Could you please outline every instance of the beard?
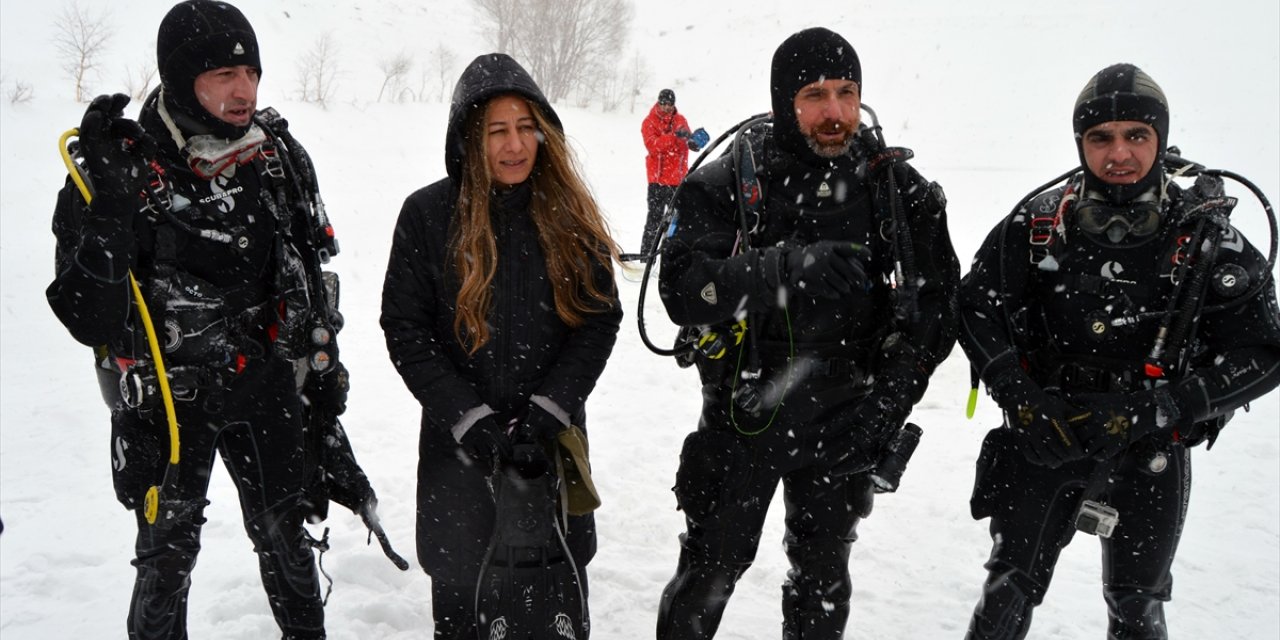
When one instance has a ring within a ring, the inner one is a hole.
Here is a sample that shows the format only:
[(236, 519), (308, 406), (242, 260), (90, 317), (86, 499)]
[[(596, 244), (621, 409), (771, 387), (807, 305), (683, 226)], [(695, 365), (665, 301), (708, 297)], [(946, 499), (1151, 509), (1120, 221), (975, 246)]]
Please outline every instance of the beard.
[[(831, 119), (823, 121), (804, 133), (804, 137), (810, 149), (817, 155), (823, 158), (832, 159), (846, 154), (852, 146), (856, 129), (856, 124), (845, 121)], [(835, 134), (843, 134), (838, 140), (829, 142), (820, 141), (817, 137), (818, 134), (830, 135)]]
[(812, 139), (806, 139), (811, 150), (817, 155), (826, 159), (833, 159), (845, 155), (851, 149), (853, 141), (852, 135), (847, 135), (842, 143), (821, 143)]

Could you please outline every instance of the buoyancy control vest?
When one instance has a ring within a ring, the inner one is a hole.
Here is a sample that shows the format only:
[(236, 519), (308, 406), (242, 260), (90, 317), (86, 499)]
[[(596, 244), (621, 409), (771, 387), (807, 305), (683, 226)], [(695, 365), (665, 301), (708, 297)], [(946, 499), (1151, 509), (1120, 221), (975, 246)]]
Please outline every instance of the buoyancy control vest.
[[(848, 239), (868, 245), (874, 256), (867, 265), (873, 285), (855, 305), (789, 298), (785, 313), (752, 313), (743, 320), (711, 326), (682, 326), (672, 349), (661, 349), (648, 339), (643, 316), (649, 261), (642, 281), (638, 318), (641, 338), (649, 349), (660, 355), (674, 355), (681, 366), (697, 365), (704, 382), (721, 378), (732, 352), (752, 354), (742, 366), (758, 370), (761, 350), (772, 350), (789, 359), (798, 342), (841, 362), (817, 363), (844, 370), (854, 358), (863, 363), (878, 349), (880, 339), (919, 319), (916, 302), (920, 282), (916, 275), (910, 215), (943, 215), (946, 201), (939, 185), (926, 181), (905, 162), (914, 155), (907, 149), (886, 146), (873, 110), (863, 104), (872, 124), (859, 127), (855, 152), (838, 160), (842, 167), (827, 169), (808, 167), (781, 154), (768, 157), (771, 117), (763, 113), (741, 121), (711, 143), (694, 163), (694, 170), (728, 138), (733, 145), (701, 172), (692, 172), (679, 189), (699, 181), (712, 191), (729, 191), (716, 199), (734, 203), (739, 230), (734, 251), (788, 244), (795, 246), (817, 239)], [(814, 313), (790, 311), (803, 306), (823, 306)], [(667, 235), (675, 232), (675, 219)], [(799, 328), (790, 324), (799, 317)]]
[[(801, 162), (772, 146), (770, 132), (740, 135), (729, 154), (710, 166), (704, 180), (737, 190), (734, 198), (741, 229), (736, 249), (797, 248), (823, 240), (849, 241), (866, 247), (872, 256), (864, 261), (869, 286), (834, 301), (791, 292), (781, 310), (751, 312), (735, 326), (687, 327), (682, 336), (697, 336), (698, 350), (678, 361), (697, 364), (703, 384), (716, 383), (732, 396), (730, 419), (738, 429), (734, 408), (756, 415), (803, 378), (814, 388), (842, 388), (847, 399), (858, 399), (870, 390), (872, 375), (889, 339), (913, 321), (918, 284), (912, 255), (914, 216), (941, 214), (946, 200), (937, 184), (927, 182), (906, 163), (910, 150), (885, 147), (875, 128), (862, 127), (853, 152), (820, 167)], [(773, 423), (770, 417), (763, 426), (749, 427), (745, 434), (758, 433)], [(725, 336), (735, 337), (730, 347)]]
[[(150, 190), (135, 225), (139, 239), (138, 270), (159, 337), (175, 400), (193, 400), (202, 395), (207, 409), (217, 409), (221, 389), (252, 360), (272, 352), (287, 360), (304, 361), (303, 367), (322, 371), (337, 361), (333, 337), (342, 321), (336, 310), (336, 278), (319, 271), (322, 260), (336, 252), (336, 244), (319, 249), (309, 236), (331, 236), (331, 231), (307, 229), (314, 222), (307, 215), (309, 184), (296, 165), (287, 161), (281, 137), (272, 130), (255, 154), (245, 154), (242, 163), (206, 180), (166, 159), (170, 169), (154, 162)], [(146, 412), (157, 406), (159, 388), (141, 322), (134, 322), (125, 340), (107, 346), (103, 363), (118, 371), (119, 400), (126, 406)], [(256, 116), (264, 128), (283, 122), (272, 110)]]
[[(1032, 376), (1041, 383), (1072, 391), (1131, 391), (1144, 384), (1144, 364), (1156, 339), (1165, 309), (1177, 289), (1180, 271), (1193, 238), (1195, 222), (1181, 211), (1189, 194), (1170, 182), (1170, 194), (1161, 205), (1159, 229), (1149, 235), (1131, 236), (1117, 243), (1081, 229), (1076, 219), (1076, 182), (1035, 197), (1025, 208), (1030, 256), (1029, 304), (1013, 313), (1027, 343)], [(1238, 252), (1244, 249), (1243, 238), (1232, 227), (1220, 241), (1221, 247)]]

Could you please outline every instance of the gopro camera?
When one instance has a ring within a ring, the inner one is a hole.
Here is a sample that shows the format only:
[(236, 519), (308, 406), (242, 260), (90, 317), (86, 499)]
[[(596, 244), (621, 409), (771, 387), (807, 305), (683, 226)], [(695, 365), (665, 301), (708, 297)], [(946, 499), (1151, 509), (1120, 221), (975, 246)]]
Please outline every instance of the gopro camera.
[(1104, 538), (1110, 538), (1115, 527), (1119, 520), (1119, 511), (1107, 505), (1091, 500), (1083, 500), (1076, 515), (1075, 523), (1077, 530)]

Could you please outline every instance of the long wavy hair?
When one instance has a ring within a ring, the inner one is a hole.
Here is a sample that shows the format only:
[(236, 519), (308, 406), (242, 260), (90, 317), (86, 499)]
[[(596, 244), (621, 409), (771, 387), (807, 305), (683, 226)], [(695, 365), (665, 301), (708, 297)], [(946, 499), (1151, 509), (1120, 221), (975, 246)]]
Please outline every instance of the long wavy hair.
[[(536, 228), (553, 291), (556, 314), (569, 327), (581, 327), (587, 314), (604, 311), (613, 304), (613, 262), (620, 254), (600, 210), (581, 177), (576, 161), (562, 131), (550, 123), (536, 104), (518, 95), (528, 106), (538, 128), (539, 147), (531, 177), (532, 195), (529, 214)], [(497, 270), (497, 247), (489, 213), (493, 179), (486, 156), (485, 104), (475, 107), (467, 118), (463, 172), (450, 239), (453, 268), (459, 282), (454, 323), (455, 337), (470, 356), (490, 341), (490, 331), (487, 319), (493, 301), (492, 283)], [(608, 282), (598, 282), (592, 273), (598, 263), (610, 276)]]

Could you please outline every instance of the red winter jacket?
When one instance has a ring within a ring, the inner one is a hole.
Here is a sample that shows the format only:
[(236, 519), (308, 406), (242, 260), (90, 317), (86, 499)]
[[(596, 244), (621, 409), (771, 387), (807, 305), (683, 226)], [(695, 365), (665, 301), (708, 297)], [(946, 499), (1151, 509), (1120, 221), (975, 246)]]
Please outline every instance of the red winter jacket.
[[(687, 134), (690, 130), (686, 119), (676, 111), (669, 114), (663, 114), (656, 103), (642, 124), (641, 130), (647, 152), (646, 161), (648, 182), (676, 187), (687, 173), (688, 157)], [(681, 138), (676, 135), (682, 128), (686, 133), (686, 138)]]

